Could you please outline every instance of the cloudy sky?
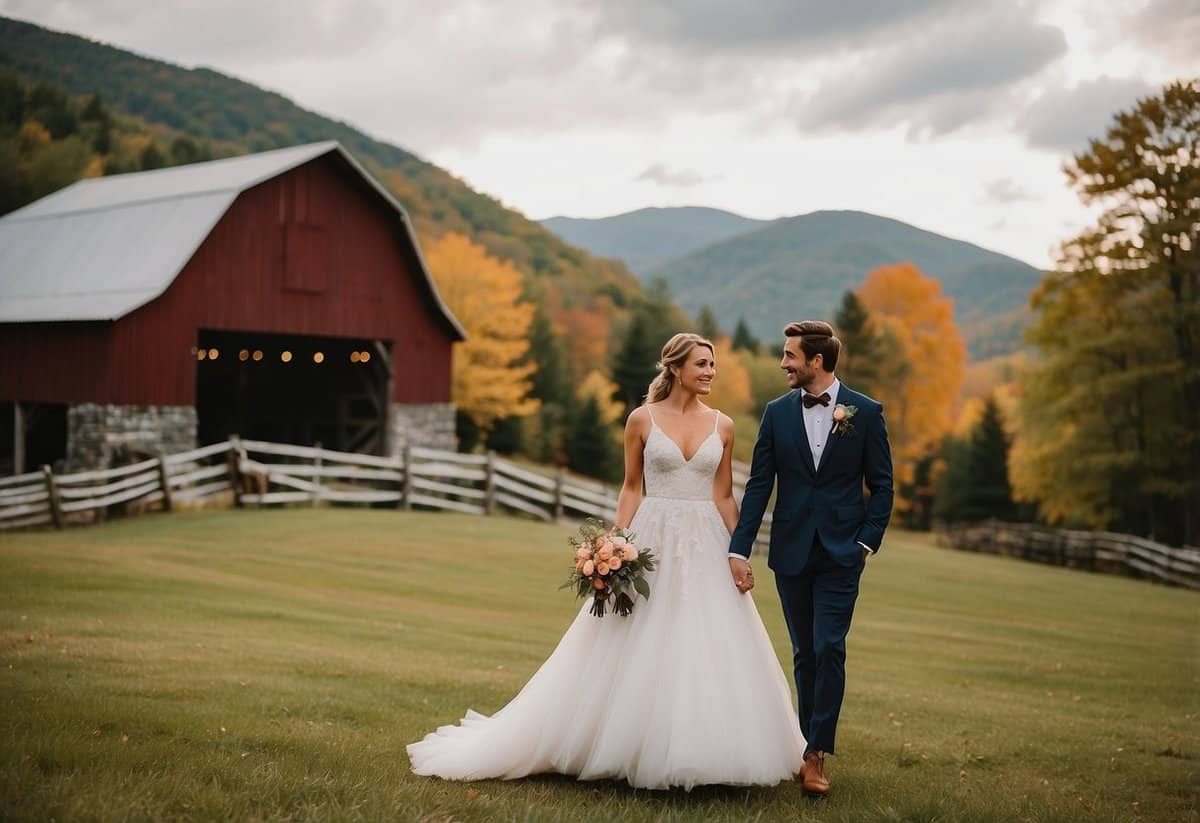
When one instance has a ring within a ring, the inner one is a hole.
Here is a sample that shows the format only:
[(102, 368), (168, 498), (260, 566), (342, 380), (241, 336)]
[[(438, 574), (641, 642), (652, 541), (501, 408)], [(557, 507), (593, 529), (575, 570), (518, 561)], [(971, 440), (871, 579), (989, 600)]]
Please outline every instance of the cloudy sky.
[(440, 0), (0, 0), (0, 12), (191, 67), (207, 66), (283, 93), (303, 105), (418, 153), (536, 220), (555, 215), (599, 217), (647, 206), (706, 205), (765, 219), (823, 209), (859, 209), (885, 215), (1047, 266), (1055, 245), (1089, 220), (1059, 171), (1063, 161), (1106, 127), (1112, 113), (1173, 79), (1200, 76), (1200, 0), (1140, 0), (1099, 4), (1082, 0), (840, 0)]

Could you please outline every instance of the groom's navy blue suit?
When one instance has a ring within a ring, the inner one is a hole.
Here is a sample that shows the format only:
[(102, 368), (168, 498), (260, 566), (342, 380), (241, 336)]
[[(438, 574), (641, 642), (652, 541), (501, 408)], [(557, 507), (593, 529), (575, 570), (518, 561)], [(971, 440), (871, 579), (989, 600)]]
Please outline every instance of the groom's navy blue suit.
[[(809, 749), (833, 753), (837, 722), (845, 687), (845, 643), (865, 562), (864, 547), (878, 551), (893, 505), (892, 463), (881, 403), (841, 385), (835, 403), (856, 408), (850, 433), (830, 433), (824, 444), (819, 466), (815, 465), (804, 421), (800, 389), (769, 402), (763, 415), (738, 523), (730, 542), (730, 551), (748, 558), (776, 480), (779, 488), (772, 520), (768, 564), (774, 573), (793, 647), (800, 725)], [(864, 500), (864, 483), (871, 495)]]

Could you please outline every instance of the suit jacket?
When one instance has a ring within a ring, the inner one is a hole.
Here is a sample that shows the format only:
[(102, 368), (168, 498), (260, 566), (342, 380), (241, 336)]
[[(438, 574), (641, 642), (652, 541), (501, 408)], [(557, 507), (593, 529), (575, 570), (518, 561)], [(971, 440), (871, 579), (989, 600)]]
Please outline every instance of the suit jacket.
[[(730, 551), (749, 557), (776, 479), (778, 492), (772, 520), (768, 566), (780, 574), (800, 574), (817, 537), (833, 559), (848, 566), (859, 562), (863, 550), (859, 543), (878, 551), (893, 505), (892, 464), (882, 404), (841, 384), (837, 404), (856, 407), (851, 434), (832, 434), (825, 445), (820, 467), (815, 466), (804, 423), (800, 390), (795, 390), (768, 403), (761, 421), (750, 474), (741, 503), (740, 518), (731, 538)], [(870, 490), (869, 500), (864, 500), (863, 484)]]

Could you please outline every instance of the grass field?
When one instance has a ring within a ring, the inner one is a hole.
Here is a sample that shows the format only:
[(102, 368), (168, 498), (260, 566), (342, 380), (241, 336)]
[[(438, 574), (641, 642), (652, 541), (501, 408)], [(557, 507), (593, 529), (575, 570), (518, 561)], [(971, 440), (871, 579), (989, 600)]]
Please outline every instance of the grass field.
[[(577, 607), (569, 592), (556, 590), (565, 574), (567, 528), (510, 519), (358, 510), (298, 509), (143, 516), (88, 529), (0, 536), (0, 820), (234, 819), (247, 820), (601, 821), (692, 820), (949, 821), (1200, 820), (1200, 595), (1149, 584), (934, 548), (924, 535), (891, 532), (884, 552), (869, 562), (850, 640), (847, 695), (829, 801), (806, 801), (795, 784), (753, 790), (706, 787), (689, 793), (636, 791), (621, 783), (581, 783), (557, 776), (463, 785), (412, 776), (403, 746), (472, 707), (489, 714), (503, 705), (547, 656)], [(789, 657), (778, 604), (764, 567), (757, 602), (782, 660)]]

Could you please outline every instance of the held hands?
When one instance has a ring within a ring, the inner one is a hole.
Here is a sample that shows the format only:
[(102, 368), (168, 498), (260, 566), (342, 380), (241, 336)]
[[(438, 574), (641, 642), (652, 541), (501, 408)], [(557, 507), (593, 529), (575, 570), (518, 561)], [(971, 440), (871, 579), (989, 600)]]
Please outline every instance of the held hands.
[(728, 558), (731, 574), (736, 587), (740, 593), (744, 594), (748, 592), (754, 587), (755, 583), (752, 569), (749, 563), (744, 559), (732, 556)]

